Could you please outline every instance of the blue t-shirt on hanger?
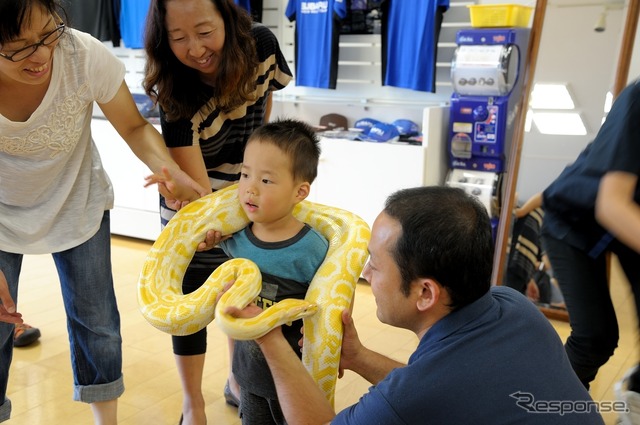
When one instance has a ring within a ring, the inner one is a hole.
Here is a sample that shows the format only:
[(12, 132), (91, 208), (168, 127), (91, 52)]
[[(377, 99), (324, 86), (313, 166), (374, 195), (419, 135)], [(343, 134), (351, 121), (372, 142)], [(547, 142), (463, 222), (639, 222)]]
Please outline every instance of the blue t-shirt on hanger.
[(235, 4), (239, 5), (240, 6), (246, 10), (247, 12), (251, 13), (251, 1), (249, 0), (234, 0)]
[(295, 0), (289, 0), (285, 14), (289, 21), (296, 21), (296, 43), (295, 47), (296, 85), (301, 86), (335, 89), (337, 81), (338, 55), (340, 30), (340, 21), (347, 16), (347, 7), (346, 0), (311, 1)]
[(382, 81), (384, 85), (429, 92), (435, 92), (435, 78), (437, 45), (443, 14), (449, 8), (449, 0), (414, 0), (410, 2), (399, 0), (384, 0), (382, 11)]
[(146, 18), (149, 8), (150, 0), (121, 0), (120, 23), (120, 30), (123, 43), (126, 47), (134, 49), (139, 49), (144, 47), (144, 31)]

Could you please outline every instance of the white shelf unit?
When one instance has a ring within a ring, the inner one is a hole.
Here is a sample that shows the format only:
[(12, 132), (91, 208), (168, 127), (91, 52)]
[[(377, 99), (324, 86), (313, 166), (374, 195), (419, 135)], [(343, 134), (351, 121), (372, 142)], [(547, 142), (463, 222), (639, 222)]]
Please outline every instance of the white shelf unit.
[(99, 150), (103, 165), (110, 178), (114, 188), (114, 207), (111, 212), (111, 233), (126, 236), (150, 240), (155, 240), (160, 233), (159, 196), (156, 186), (144, 188), (144, 177), (152, 172), (134, 155), (127, 144), (108, 121), (104, 119), (94, 118), (91, 125), (94, 142)]
[[(422, 146), (388, 143), (375, 143), (338, 139), (321, 138), (322, 151), (317, 178), (313, 184), (309, 200), (351, 211), (359, 215), (371, 226), (375, 218), (381, 210), (388, 195), (401, 188), (425, 185), (440, 185), (444, 182), (446, 150), (442, 142), (446, 126), (442, 125), (447, 121), (448, 107), (433, 107), (424, 109), (423, 127), (430, 129)], [(151, 172), (131, 151), (109, 122), (103, 119), (94, 119), (92, 123), (93, 138), (99, 151), (105, 168), (114, 186), (115, 197), (114, 208), (111, 213), (111, 232), (115, 234), (155, 241), (160, 231), (159, 196), (155, 187), (143, 188), (144, 178)]]

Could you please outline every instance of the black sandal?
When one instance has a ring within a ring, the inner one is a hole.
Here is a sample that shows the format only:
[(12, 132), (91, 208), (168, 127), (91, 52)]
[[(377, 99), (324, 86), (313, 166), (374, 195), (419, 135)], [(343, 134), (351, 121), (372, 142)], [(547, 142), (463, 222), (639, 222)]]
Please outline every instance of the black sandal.
[(226, 404), (238, 408), (240, 403), (239, 399), (234, 395), (230, 389), (228, 379), (225, 384), (224, 391), (223, 391)]

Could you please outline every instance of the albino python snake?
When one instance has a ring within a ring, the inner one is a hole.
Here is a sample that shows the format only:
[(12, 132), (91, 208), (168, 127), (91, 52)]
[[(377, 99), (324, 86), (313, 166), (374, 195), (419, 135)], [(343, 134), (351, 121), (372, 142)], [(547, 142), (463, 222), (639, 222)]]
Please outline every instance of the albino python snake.
[[(217, 316), (220, 327), (234, 339), (252, 339), (263, 335), (276, 326), (304, 317), (304, 334), (302, 362), (332, 404), (337, 379), (342, 339), (342, 311), (351, 306), (357, 281), (366, 262), (370, 228), (360, 217), (347, 211), (306, 201), (299, 203), (293, 211), (296, 218), (309, 224), (329, 241), (328, 254), (311, 282), (304, 300), (282, 300), (254, 319), (237, 319), (223, 313), (228, 305), (244, 306), (251, 302), (260, 291), (261, 281), (255, 264), (245, 259), (236, 259), (228, 261), (218, 268), (199, 289), (189, 294), (182, 294), (182, 279), (199, 243), (203, 241), (208, 230), (220, 230), (224, 236), (238, 231), (250, 224), (237, 198), (237, 184), (206, 196), (183, 207), (169, 222), (152, 246), (143, 266), (138, 285), (138, 299), (140, 310), (147, 321), (155, 327), (172, 335), (186, 335), (194, 333), (206, 326)], [(218, 296), (227, 282), (237, 281), (217, 302)]]

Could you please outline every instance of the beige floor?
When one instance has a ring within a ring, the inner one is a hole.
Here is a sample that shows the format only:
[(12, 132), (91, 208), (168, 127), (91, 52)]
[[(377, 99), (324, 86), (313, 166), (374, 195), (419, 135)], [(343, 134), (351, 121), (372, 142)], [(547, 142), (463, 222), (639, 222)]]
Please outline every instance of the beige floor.
[[(9, 395), (13, 404), (13, 415), (9, 425), (59, 424), (92, 424), (89, 406), (72, 401), (72, 386), (65, 321), (56, 272), (50, 256), (27, 256), (23, 266), (19, 308), (27, 322), (39, 327), (42, 332), (42, 339), (34, 345), (15, 350), (9, 385)], [(119, 404), (119, 423), (123, 425), (144, 424), (162, 425), (176, 424), (180, 415), (181, 394), (169, 337), (147, 324), (137, 310), (136, 293), (137, 277), (150, 243), (126, 238), (113, 237), (114, 276), (122, 319), (122, 330), (124, 346), (124, 371), (126, 390)], [(613, 385), (635, 361), (637, 336), (633, 304), (616, 268), (612, 290), (621, 327), (620, 345), (614, 356), (602, 369), (592, 388), (591, 394), (595, 400), (614, 400)], [(406, 360), (418, 341), (412, 333), (380, 324), (376, 319), (374, 299), (367, 284), (358, 284), (354, 315), (360, 335), (367, 346), (402, 361)], [(210, 425), (240, 425), (235, 409), (224, 404), (222, 390), (227, 372), (228, 360), (225, 338), (213, 323), (209, 328), (209, 347), (205, 375), (205, 396), (208, 402), (207, 411)], [(336, 407), (340, 409), (356, 401), (369, 385), (358, 376), (349, 372), (338, 382), (336, 394)], [(553, 322), (561, 337), (565, 338), (568, 333), (568, 324), (561, 322)], [(615, 415), (606, 415), (606, 424), (615, 423)]]

